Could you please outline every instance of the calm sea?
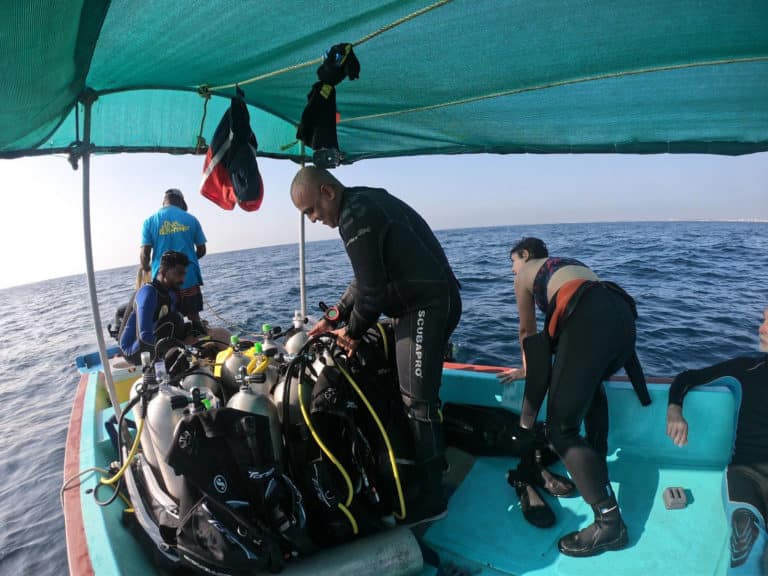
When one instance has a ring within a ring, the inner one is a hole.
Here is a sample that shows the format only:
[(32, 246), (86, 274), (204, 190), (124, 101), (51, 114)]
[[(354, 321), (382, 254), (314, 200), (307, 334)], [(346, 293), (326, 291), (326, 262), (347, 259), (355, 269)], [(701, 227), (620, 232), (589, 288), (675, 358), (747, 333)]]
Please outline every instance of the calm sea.
[[(648, 376), (670, 376), (687, 367), (701, 366), (756, 350), (756, 333), (763, 307), (768, 304), (768, 223), (608, 223), (501, 227), (445, 231), (438, 234), (463, 288), (464, 313), (453, 339), (459, 362), (518, 366), (517, 318), (508, 253), (511, 244), (522, 235), (536, 235), (547, 241), (552, 255), (575, 256), (591, 266), (601, 277), (620, 283), (639, 302), (638, 350)], [(78, 376), (73, 364), (75, 356), (95, 350), (85, 277), (69, 277), (0, 291), (0, 494), (0, 574), (58, 575), (67, 573), (63, 518), (59, 501), (67, 424)], [(206, 298), (217, 315), (207, 309), (203, 314), (215, 324), (226, 323), (246, 331), (258, 331), (262, 323), (288, 326), (299, 299), (296, 244), (209, 255), (202, 261)], [(352, 273), (339, 240), (311, 243), (307, 246), (308, 308), (314, 314), (321, 299), (331, 304), (340, 295)], [(117, 305), (128, 299), (134, 279), (135, 266), (98, 273), (97, 283), (104, 324), (110, 320)]]

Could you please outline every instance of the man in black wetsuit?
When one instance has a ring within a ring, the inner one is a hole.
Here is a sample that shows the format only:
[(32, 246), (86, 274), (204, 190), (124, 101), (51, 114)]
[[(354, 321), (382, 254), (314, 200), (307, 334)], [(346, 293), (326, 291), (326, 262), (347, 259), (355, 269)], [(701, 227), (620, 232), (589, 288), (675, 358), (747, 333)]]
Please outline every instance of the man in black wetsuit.
[[(427, 224), (412, 208), (382, 189), (344, 186), (328, 171), (314, 167), (305, 167), (295, 176), (290, 190), (294, 205), (313, 222), (319, 221), (332, 228), (338, 227), (353, 269), (355, 277), (337, 304), (338, 318), (347, 322), (346, 327), (334, 330), (338, 342), (353, 354), (362, 335), (384, 314), (394, 319), (399, 386), (415, 444), (414, 461), (400, 463), (401, 472), (415, 480), (407, 483), (407, 522), (411, 525), (444, 516), (446, 509), (446, 502), (441, 489), (444, 445), (438, 408), (443, 356), (449, 337), (458, 323), (461, 312), (459, 286), (441, 246)], [(335, 326), (326, 316), (308, 334), (313, 335), (332, 330)]]
[[(731, 526), (731, 556), (729, 574), (768, 575), (768, 549), (766, 531), (768, 520), (768, 355), (738, 357), (704, 369), (684, 371), (677, 376), (670, 387), (667, 417), (667, 433), (676, 445), (682, 446), (687, 443), (688, 425), (682, 414), (682, 406), (685, 395), (692, 387), (708, 383), (720, 377), (729, 376), (736, 378), (741, 384), (741, 399), (736, 428), (736, 436), (733, 454), (724, 478), (727, 497), (725, 505)], [(764, 320), (759, 329), (760, 350), (768, 354), (768, 306), (764, 311)]]

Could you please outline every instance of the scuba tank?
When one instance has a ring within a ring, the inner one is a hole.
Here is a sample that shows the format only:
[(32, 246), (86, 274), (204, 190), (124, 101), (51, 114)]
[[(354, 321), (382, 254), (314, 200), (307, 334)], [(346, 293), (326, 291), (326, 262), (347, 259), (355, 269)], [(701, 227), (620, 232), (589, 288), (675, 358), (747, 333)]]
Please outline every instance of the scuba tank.
[[(282, 438), (281, 427), (276, 407), (269, 395), (267, 384), (267, 364), (262, 362), (263, 369), (248, 375), (246, 367), (241, 367), (237, 379), (240, 385), (239, 391), (228, 400), (227, 407), (258, 415), (265, 416), (269, 419), (269, 430), (273, 455), (269, 460), (274, 459), (278, 467), (281, 468), (282, 452)], [(255, 360), (260, 357), (256, 355)]]
[(166, 462), (166, 458), (172, 446), (174, 431), (178, 422), (183, 419), (191, 399), (186, 391), (168, 385), (165, 373), (165, 367), (163, 362), (157, 362), (155, 366), (155, 373), (159, 386), (157, 393), (148, 404), (146, 419), (146, 426), (155, 452), (156, 464), (168, 492), (178, 500), (184, 492), (184, 478), (177, 475)]
[(223, 399), (223, 391), (220, 382), (215, 378), (212, 370), (207, 366), (196, 361), (181, 381), (181, 387), (185, 390), (191, 393), (193, 388), (198, 388), (202, 390), (207, 389), (212, 395), (220, 400)]
[(268, 357), (274, 357), (278, 352), (278, 347), (272, 337), (273, 336), (272, 332), (273, 328), (270, 324), (263, 324), (262, 329), (263, 341), (262, 346), (263, 354)]
[(298, 354), (308, 339), (308, 335), (304, 329), (304, 318), (302, 318), (300, 311), (296, 310), (292, 321), (293, 325), (291, 329), (288, 332), (285, 344), (286, 353), (292, 355)]
[[(130, 399), (132, 400), (139, 395), (139, 390), (149, 387), (157, 387), (157, 382), (154, 373), (150, 366), (150, 352), (142, 352), (141, 359), (143, 368), (143, 375), (134, 382), (130, 390)], [(148, 463), (156, 470), (158, 470), (158, 461), (148, 427), (145, 426), (140, 442), (142, 451)], [(143, 402), (138, 402), (134, 408), (137, 418), (144, 420), (147, 416), (144, 410), (145, 406)]]
[(231, 346), (217, 354), (214, 375), (221, 380), (222, 386), (222, 400), (226, 401), (239, 390), (239, 386), (236, 381), (240, 367), (247, 367), (251, 360), (243, 353), (239, 337), (233, 334), (230, 338)]

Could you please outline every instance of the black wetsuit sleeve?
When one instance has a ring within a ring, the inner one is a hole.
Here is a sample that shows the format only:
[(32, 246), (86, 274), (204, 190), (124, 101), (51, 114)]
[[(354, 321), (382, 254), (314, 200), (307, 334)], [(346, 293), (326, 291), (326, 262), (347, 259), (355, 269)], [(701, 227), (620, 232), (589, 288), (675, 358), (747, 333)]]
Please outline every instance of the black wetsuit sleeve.
[(348, 334), (350, 338), (359, 339), (378, 319), (384, 308), (387, 292), (387, 276), (384, 266), (382, 252), (383, 239), (388, 229), (388, 222), (383, 211), (368, 199), (353, 196), (345, 208), (345, 213), (340, 225), (340, 232), (354, 272), (355, 280), (345, 294), (349, 300), (354, 292), (354, 302), (348, 318)]
[(349, 285), (342, 296), (337, 305), (340, 315), (340, 319), (345, 322), (349, 320), (350, 315), (354, 306), (355, 298), (357, 291), (357, 281), (353, 280)]
[[(682, 372), (675, 377), (669, 391), (669, 404), (676, 404), (682, 406), (684, 397), (691, 388), (708, 383), (721, 377), (727, 376), (731, 376), (741, 380), (741, 376), (746, 368), (750, 363), (750, 360), (746, 358), (735, 358), (703, 369), (689, 370)], [(755, 364), (752, 359), (751, 364)]]

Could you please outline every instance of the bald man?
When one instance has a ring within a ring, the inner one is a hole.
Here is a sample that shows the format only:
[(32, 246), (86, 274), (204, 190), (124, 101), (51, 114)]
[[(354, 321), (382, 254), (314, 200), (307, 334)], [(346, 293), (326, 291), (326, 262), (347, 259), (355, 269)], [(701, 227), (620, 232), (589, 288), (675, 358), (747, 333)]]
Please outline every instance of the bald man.
[(406, 482), (407, 516), (405, 522), (412, 525), (440, 518), (446, 514), (446, 502), (441, 489), (444, 445), (438, 409), (443, 357), (449, 337), (458, 323), (461, 313), (459, 286), (441, 246), (426, 222), (410, 207), (384, 190), (364, 187), (344, 187), (328, 170), (305, 166), (295, 177), (291, 187), (292, 201), (313, 223), (319, 221), (332, 228), (338, 228), (353, 269), (355, 277), (337, 304), (339, 319), (347, 324), (338, 330), (328, 319), (323, 319), (310, 330), (310, 335), (333, 331), (338, 341), (349, 353), (354, 353), (360, 338), (383, 314), (393, 318), (399, 386), (415, 444), (415, 460), (401, 463), (401, 470), (410, 481)]

